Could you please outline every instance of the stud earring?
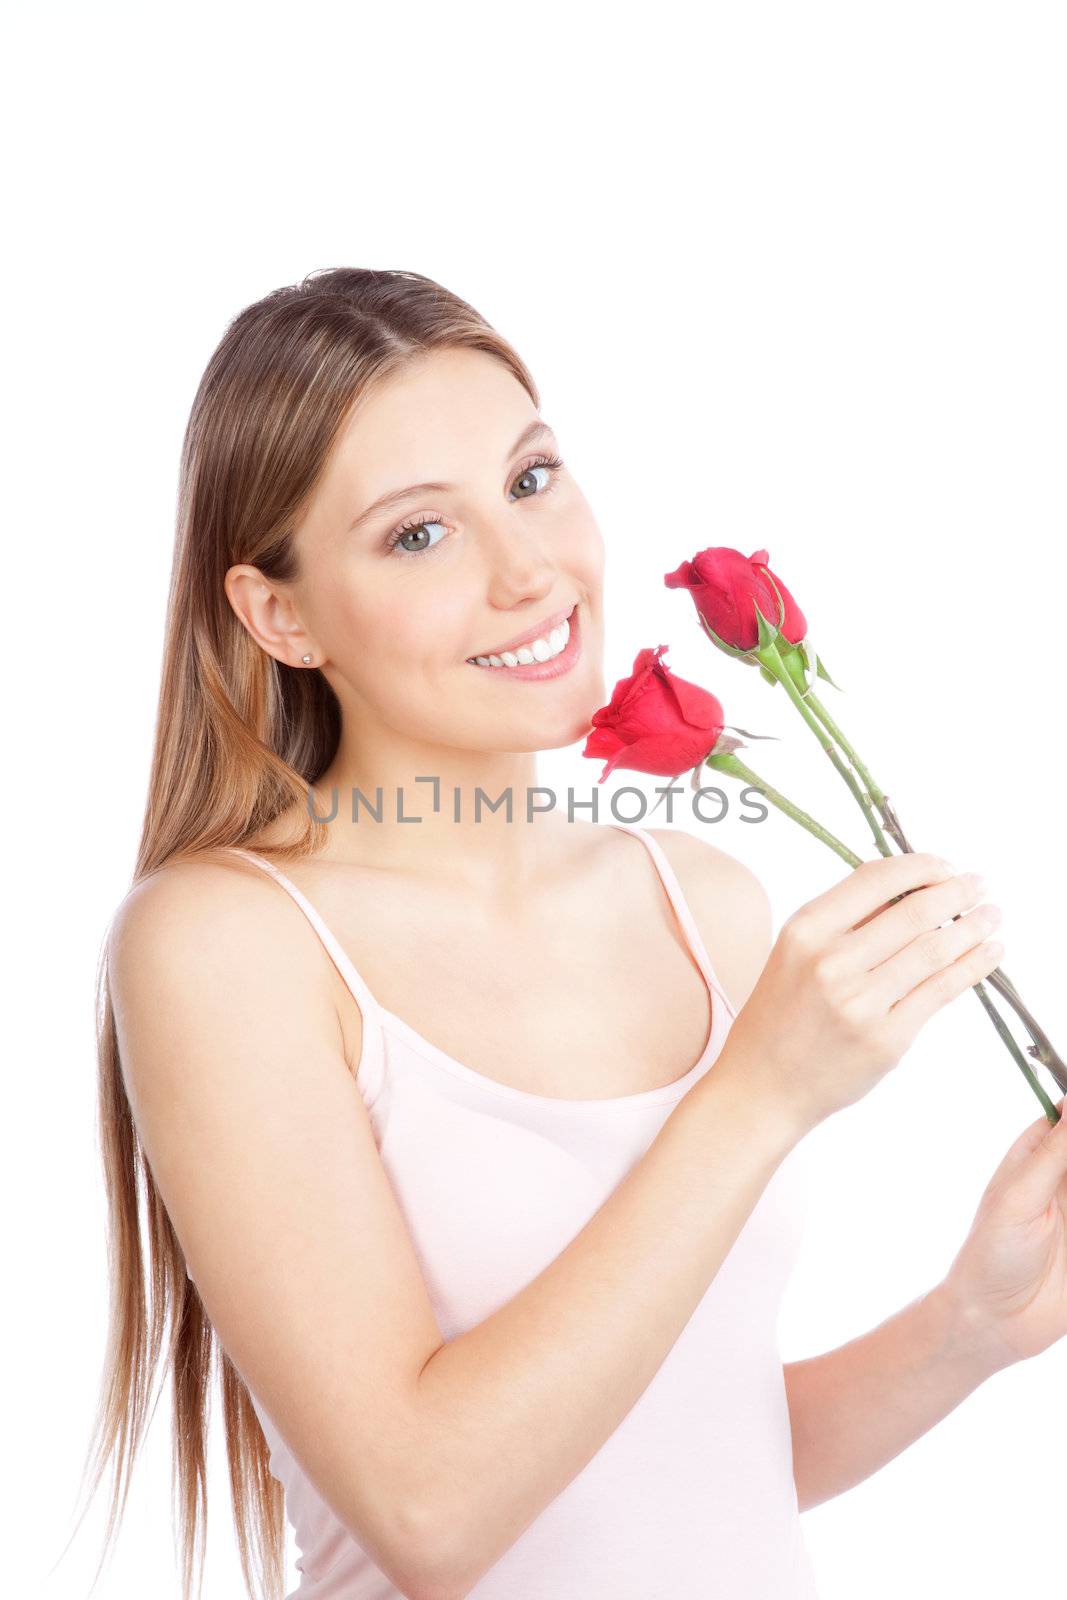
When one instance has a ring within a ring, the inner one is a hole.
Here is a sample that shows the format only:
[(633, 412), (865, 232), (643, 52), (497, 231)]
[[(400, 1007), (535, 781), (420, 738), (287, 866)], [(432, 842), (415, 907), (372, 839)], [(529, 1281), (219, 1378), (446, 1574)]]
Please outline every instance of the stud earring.
[(304, 654), (301, 659), (305, 665), (310, 664), (312, 658), (310, 654)]

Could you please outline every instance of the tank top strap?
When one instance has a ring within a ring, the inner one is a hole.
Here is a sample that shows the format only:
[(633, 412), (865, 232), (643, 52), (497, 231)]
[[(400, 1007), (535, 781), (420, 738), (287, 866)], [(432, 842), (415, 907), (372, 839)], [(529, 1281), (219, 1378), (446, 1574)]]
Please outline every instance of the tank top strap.
[(298, 905), (315, 931), (347, 987), (359, 1006), (363, 1027), (363, 1038), (357, 1077), (361, 1087), (376, 1094), (384, 1061), (383, 1030), (379, 1003), (332, 931), (309, 899), (275, 863), (263, 856), (241, 847), (231, 846), (229, 851), (246, 859), (274, 878)]
[(699, 967), (706, 980), (723, 1002), (731, 1018), (737, 1017), (735, 1009), (722, 987), (678, 878), (663, 848), (651, 833), (635, 824), (615, 821), (609, 824), (638, 837), (647, 848)]

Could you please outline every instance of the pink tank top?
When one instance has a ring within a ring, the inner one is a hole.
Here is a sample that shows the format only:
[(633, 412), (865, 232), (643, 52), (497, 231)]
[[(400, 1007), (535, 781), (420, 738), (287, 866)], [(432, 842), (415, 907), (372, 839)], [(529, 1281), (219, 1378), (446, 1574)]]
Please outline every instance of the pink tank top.
[[(817, 1593), (798, 1514), (789, 1417), (777, 1333), (779, 1302), (799, 1250), (807, 1194), (796, 1146), (777, 1168), (700, 1303), (649, 1385), (601, 1449), (469, 1592), (473, 1600), (809, 1600)], [(570, 1243), (649, 1146), (672, 1109), (717, 1058), (735, 1013), (719, 983), (676, 875), (655, 837), (633, 824), (612, 822), (646, 846), (709, 991), (711, 1029), (701, 1055), (685, 1075), (667, 1086), (610, 1098), (576, 1099), (545, 1096), (498, 1083), (451, 1057), (378, 1002), (306, 896), (267, 858), (236, 849), (273, 876), (304, 911), (362, 1011), (363, 1043), (356, 1081), (368, 1108), (380, 1156), (407, 1222), (442, 1335), (448, 1340), (484, 1320), (542, 1271)], [(404, 1600), (321, 1497), (257, 1397), (250, 1396), (270, 1448), (270, 1470), (283, 1486), (302, 1579), (286, 1600)]]

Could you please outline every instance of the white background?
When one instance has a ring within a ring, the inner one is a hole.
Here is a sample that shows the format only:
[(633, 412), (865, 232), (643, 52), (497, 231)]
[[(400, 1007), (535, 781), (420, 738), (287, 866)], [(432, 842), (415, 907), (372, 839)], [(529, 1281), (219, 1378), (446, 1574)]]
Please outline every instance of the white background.
[[(1004, 911), (1005, 965), (1065, 1052), (1061, 739), (1064, 735), (1065, 53), (1058, 5), (958, 3), (599, 7), (542, 3), (534, 7), (15, 6), (6, 37), (5, 543), (8, 1004), (6, 1455), (14, 1462), (2, 1587), (12, 1595), (82, 1600), (96, 1562), (103, 1495), (63, 1559), (96, 1392), (106, 1320), (103, 1193), (95, 1144), (93, 978), (105, 926), (127, 888), (141, 817), (156, 700), (180, 437), (199, 375), (230, 316), (271, 288), (334, 264), (416, 268), (463, 295), (520, 349), (609, 543), (607, 684), (629, 671), (637, 648), (668, 642), (670, 666), (721, 695), (730, 720), (784, 740), (749, 749), (751, 762), (871, 855), (858, 814), (782, 695), (705, 644), (687, 599), (663, 588), (663, 572), (710, 543), (770, 549), (842, 691), (824, 694), (895, 800), (913, 843), (985, 872)], [(1040, 1109), (969, 994), (932, 1020), (899, 1068), (864, 1100), (811, 1134), (809, 1231), (781, 1316), (783, 1359), (821, 1352), (867, 1330), (938, 1280), (965, 1235), (982, 1189), (1009, 1144)], [(823, 1600), (1063, 1595), (1067, 1344), (993, 1379), (875, 1477), (803, 1518)], [(165, 1395), (139, 1467), (122, 1536), (96, 1592), (106, 1600), (178, 1596), (169, 1532), (169, 1406)], [(755, 867), (783, 918), (840, 876), (840, 862), (781, 817), (746, 828), (736, 810), (708, 836)], [(205, 1600), (241, 1595), (217, 1418)], [(589, 793), (599, 769), (573, 749), (545, 757), (543, 781)]]

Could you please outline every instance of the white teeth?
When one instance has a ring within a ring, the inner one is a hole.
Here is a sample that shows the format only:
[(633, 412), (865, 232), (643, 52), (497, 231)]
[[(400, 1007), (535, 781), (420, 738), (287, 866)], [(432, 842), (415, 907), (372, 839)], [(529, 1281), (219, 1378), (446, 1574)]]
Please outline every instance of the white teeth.
[(471, 658), (478, 666), (510, 667), (548, 660), (562, 652), (568, 643), (570, 631), (569, 619), (566, 619), (545, 637), (536, 639), (514, 651), (506, 651), (499, 654), (482, 655)]

